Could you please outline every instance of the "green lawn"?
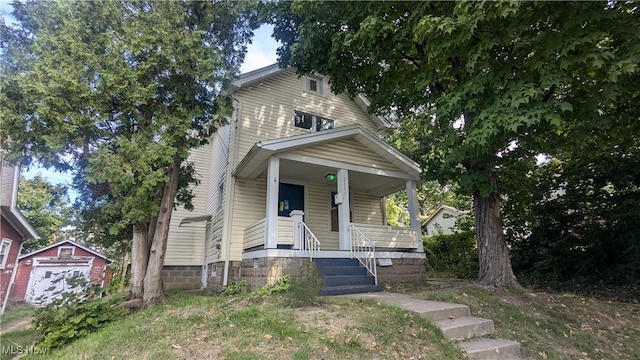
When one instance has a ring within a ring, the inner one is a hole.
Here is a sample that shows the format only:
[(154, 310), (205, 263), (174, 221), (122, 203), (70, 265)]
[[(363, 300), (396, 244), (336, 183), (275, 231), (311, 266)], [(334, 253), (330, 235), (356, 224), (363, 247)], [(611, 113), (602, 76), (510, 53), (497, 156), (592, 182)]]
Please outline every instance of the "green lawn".
[[(25, 359), (338, 359), (464, 359), (464, 355), (455, 345), (445, 340), (438, 329), (425, 320), (406, 311), (379, 303), (337, 298), (319, 298), (314, 304), (298, 305), (289, 296), (223, 295), (175, 292), (168, 295), (168, 303), (129, 316), (67, 346), (47, 352), (45, 357), (38, 353), (28, 354)], [(636, 301), (624, 302), (580, 296), (574, 294), (481, 288), (468, 281), (456, 281), (422, 288), (396, 287), (392, 289), (418, 298), (468, 304), (474, 315), (494, 320), (496, 331), (493, 336), (521, 342), (525, 357), (531, 359), (640, 359), (640, 304)], [(30, 344), (37, 338), (32, 330), (3, 334), (1, 343)], [(4, 354), (2, 359), (11, 359), (11, 354)]]

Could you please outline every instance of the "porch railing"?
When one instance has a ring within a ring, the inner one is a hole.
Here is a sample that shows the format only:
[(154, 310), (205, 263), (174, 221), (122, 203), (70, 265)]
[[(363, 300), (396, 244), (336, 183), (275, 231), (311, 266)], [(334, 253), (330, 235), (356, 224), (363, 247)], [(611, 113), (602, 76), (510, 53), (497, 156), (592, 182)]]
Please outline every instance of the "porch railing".
[(299, 251), (302, 255), (308, 254), (310, 261), (317, 255), (320, 250), (320, 242), (318, 239), (308, 227), (304, 222), (300, 221), (298, 224), (298, 232), (301, 236)]
[(375, 253), (375, 244), (355, 226), (353, 224), (349, 225), (351, 242), (351, 248), (350, 250), (351, 258), (357, 258), (362, 265), (367, 269), (369, 273), (373, 275), (376, 286), (377, 284), (377, 271)]

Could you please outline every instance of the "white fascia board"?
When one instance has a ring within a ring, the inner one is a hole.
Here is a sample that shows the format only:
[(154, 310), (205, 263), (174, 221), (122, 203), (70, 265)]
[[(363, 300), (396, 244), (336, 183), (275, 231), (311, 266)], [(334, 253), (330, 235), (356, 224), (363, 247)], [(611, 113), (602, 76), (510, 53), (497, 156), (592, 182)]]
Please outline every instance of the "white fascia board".
[(27, 254), (20, 256), (19, 259), (21, 259), (35, 255), (58, 246), (64, 245), (66, 243), (86, 251), (94, 255), (104, 259), (108, 261), (113, 262), (113, 261), (109, 259), (105, 256), (93, 250), (70, 240), (63, 240), (43, 248), (39, 249)]
[(278, 63), (275, 63), (268, 66), (251, 71), (240, 75), (238, 79), (233, 82), (232, 81), (231, 90), (232, 93), (240, 89), (240, 88), (248, 86), (254, 83), (265, 79), (273, 75), (282, 71), (286, 70), (286, 68), (280, 68)]
[(233, 174), (241, 177), (256, 178), (264, 169), (261, 164), (265, 164), (266, 159), (275, 154), (317, 144), (353, 137), (360, 138), (362, 143), (381, 156), (393, 163), (399, 164), (397, 165), (409, 174), (411, 179), (416, 180), (420, 179), (421, 170), (418, 164), (403, 154), (381, 139), (371, 133), (358, 124), (349, 126), (288, 137), (262, 141), (255, 144), (243, 159), (233, 172)]

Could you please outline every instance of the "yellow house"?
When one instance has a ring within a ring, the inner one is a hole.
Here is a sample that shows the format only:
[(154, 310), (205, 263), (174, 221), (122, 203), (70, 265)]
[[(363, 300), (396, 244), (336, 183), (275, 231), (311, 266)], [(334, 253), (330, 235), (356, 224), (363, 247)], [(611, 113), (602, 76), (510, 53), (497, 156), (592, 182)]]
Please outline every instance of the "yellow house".
[[(181, 209), (174, 211), (166, 254), (164, 279), (166, 287), (194, 288), (201, 287), (219, 288), (233, 281), (246, 280), (251, 289), (273, 282), (285, 274), (295, 275), (306, 262), (314, 261), (329, 287), (334, 283), (343, 288), (350, 286), (348, 279), (332, 279), (320, 267), (344, 266), (350, 258), (376, 284), (423, 281), (424, 277), (424, 257), (416, 191), (422, 169), (417, 164), (384, 141), (384, 134), (391, 127), (385, 119), (367, 114), (368, 101), (362, 96), (351, 99), (348, 95), (331, 93), (327, 78), (322, 76), (298, 76), (293, 69), (281, 69), (276, 64), (241, 75), (230, 88), (236, 109), (228, 124), (213, 135), (209, 144), (192, 152), (190, 158), (201, 178), (200, 184), (194, 188), (194, 208), (192, 212)], [(391, 227), (386, 225), (384, 196), (405, 189), (409, 195), (410, 227)]]

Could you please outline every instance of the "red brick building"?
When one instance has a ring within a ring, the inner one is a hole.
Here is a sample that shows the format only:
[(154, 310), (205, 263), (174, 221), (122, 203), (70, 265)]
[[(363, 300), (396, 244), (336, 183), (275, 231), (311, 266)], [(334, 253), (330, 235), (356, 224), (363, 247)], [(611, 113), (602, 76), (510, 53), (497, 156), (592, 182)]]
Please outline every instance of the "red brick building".
[(62, 277), (67, 278), (81, 276), (92, 284), (103, 285), (110, 282), (112, 275), (111, 269), (106, 266), (112, 262), (102, 254), (69, 240), (65, 240), (19, 257), (12, 300), (17, 301), (25, 301), (33, 303), (47, 303), (54, 299), (57, 292), (64, 291), (73, 291), (74, 289), (66, 288), (66, 281), (55, 281)]
[(0, 224), (0, 314), (3, 313), (13, 288), (13, 284), (16, 273), (15, 270), (22, 247), (23, 241), (31, 238), (38, 239), (39, 237), (32, 227), (16, 206), (17, 200), (19, 173), (19, 167), (6, 167), (2, 166), (2, 161), (0, 158), (0, 211), (1, 215)]

